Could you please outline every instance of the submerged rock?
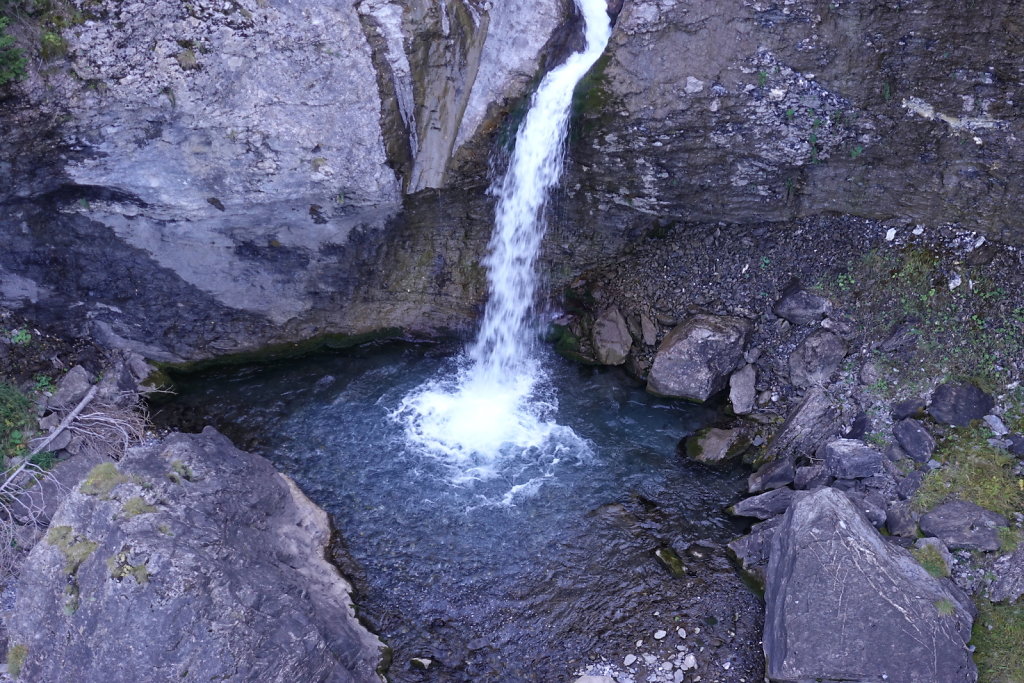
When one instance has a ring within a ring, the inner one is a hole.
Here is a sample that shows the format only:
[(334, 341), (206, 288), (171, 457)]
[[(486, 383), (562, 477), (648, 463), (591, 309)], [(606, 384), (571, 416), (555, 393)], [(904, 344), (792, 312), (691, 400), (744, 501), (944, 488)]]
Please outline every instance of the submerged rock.
[(839, 490), (825, 488), (808, 494), (799, 494), (774, 535), (765, 591), (767, 611), (764, 639), (769, 678), (774, 681), (840, 680), (855, 681), (899, 681), (907, 683), (962, 683), (976, 681), (977, 675), (967, 644), (971, 636), (971, 617), (954, 595), (916, 563), (907, 552), (886, 543)]
[(752, 323), (742, 318), (699, 314), (689, 318), (675, 327), (663, 340), (656, 353), (646, 389), (658, 395), (684, 398), (701, 402), (725, 388), (729, 375), (743, 362), (743, 354), (752, 330)]
[(231, 680), (377, 682), (383, 644), (355, 620), (348, 584), (323, 557), (331, 533), (326, 515), (262, 457), (236, 450), (227, 439), (208, 427), (201, 435), (174, 435), (155, 445), (131, 449), (118, 465), (109, 461), (97, 466), (58, 508), (46, 538), (32, 550), (22, 570), (16, 606), (7, 619), (11, 643), (27, 649), (21, 675), (25, 680), (107, 682), (115, 671), (119, 680)]
[(741, 429), (706, 428), (687, 438), (685, 442), (685, 450), (687, 455), (697, 461), (709, 464), (717, 464), (727, 462), (740, 455), (750, 446), (750, 440)]

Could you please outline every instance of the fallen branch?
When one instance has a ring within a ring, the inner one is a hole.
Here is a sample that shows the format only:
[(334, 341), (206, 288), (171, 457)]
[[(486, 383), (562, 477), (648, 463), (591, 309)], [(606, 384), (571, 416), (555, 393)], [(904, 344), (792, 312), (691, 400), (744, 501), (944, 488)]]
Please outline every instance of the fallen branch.
[(65, 430), (91, 401), (95, 397), (97, 390), (97, 386), (93, 385), (89, 390), (86, 395), (79, 403), (43, 441), (33, 448), (29, 456), (30, 458), (41, 452), (61, 433)]

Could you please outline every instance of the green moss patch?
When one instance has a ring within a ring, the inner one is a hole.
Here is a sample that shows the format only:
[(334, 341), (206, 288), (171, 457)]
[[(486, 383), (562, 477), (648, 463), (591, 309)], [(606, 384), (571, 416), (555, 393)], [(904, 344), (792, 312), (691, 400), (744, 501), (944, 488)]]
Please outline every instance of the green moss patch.
[(122, 514), (127, 518), (131, 518), (139, 515), (157, 512), (157, 508), (147, 503), (143, 498), (137, 496), (129, 499), (122, 505)]
[(76, 533), (72, 527), (66, 526), (57, 526), (50, 529), (45, 540), (51, 545), (60, 549), (64, 555), (65, 563), (64, 572), (70, 575), (74, 575), (85, 560), (99, 547), (98, 543), (81, 536)]
[(21, 671), (27, 658), (29, 650), (27, 646), (20, 644), (16, 644), (9, 648), (7, 652), (7, 661), (8, 671), (11, 676), (16, 679), (20, 676)]
[(923, 512), (949, 500), (958, 499), (974, 503), (992, 511), (1008, 516), (1024, 509), (1024, 493), (1011, 469), (1015, 461), (1008, 453), (987, 443), (988, 433), (987, 428), (977, 426), (953, 430), (939, 442), (935, 456), (944, 466), (928, 474), (913, 500), (915, 507)]
[(926, 545), (923, 547), (912, 550), (912, 554), (920, 565), (932, 576), (938, 578), (942, 578), (950, 576), (950, 570), (940, 552), (933, 545)]
[(119, 471), (114, 463), (106, 462), (95, 466), (81, 485), (80, 491), (87, 495), (98, 496), (102, 498), (108, 498), (113, 490), (120, 484), (127, 482), (130, 478)]
[(979, 612), (973, 628), (972, 643), (975, 647), (974, 659), (979, 671), (979, 681), (986, 683), (1019, 683), (1024, 680), (1024, 658), (1021, 654), (1021, 649), (1024, 642), (1024, 603), (1010, 604), (994, 604), (985, 600), (979, 600), (977, 605)]
[(127, 551), (122, 551), (106, 559), (106, 563), (111, 579), (119, 581), (129, 577), (134, 578), (137, 584), (143, 585), (149, 582), (149, 575), (148, 568), (145, 562), (135, 565), (131, 564), (129, 560), (129, 555)]

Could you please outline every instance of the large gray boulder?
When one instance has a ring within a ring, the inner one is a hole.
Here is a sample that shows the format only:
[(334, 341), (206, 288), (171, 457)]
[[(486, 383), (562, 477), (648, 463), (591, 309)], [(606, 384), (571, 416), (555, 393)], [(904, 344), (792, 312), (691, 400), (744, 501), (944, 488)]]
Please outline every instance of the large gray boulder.
[(633, 340), (624, 317), (616, 307), (611, 307), (602, 313), (595, 321), (592, 334), (592, 341), (596, 358), (598, 362), (604, 365), (620, 365), (624, 363), (632, 346)]
[(825, 488), (809, 493), (799, 493), (774, 535), (767, 574), (764, 648), (771, 681), (899, 681), (903, 683), (970, 683), (978, 678), (967, 644), (971, 636), (972, 616), (942, 584), (920, 567), (906, 551), (886, 543), (841, 491)]
[(752, 324), (744, 318), (698, 314), (687, 319), (670, 331), (659, 347), (654, 359), (646, 390), (658, 395), (684, 398), (701, 402), (725, 388), (730, 374), (742, 364), (744, 352), (752, 330)]
[(356, 621), (348, 584), (323, 557), (331, 533), (326, 515), (263, 458), (236, 450), (227, 439), (208, 427), (201, 435), (174, 435), (155, 445), (131, 449), (118, 465), (108, 461), (96, 467), (59, 507), (46, 537), (32, 550), (22, 570), (15, 608), (8, 614), (9, 643), (27, 653), (21, 671), (22, 680), (98, 682), (138, 680), (219, 680), (381, 682), (377, 672), (383, 644)]
[(971, 502), (956, 500), (940, 505), (922, 516), (920, 522), (921, 530), (925, 535), (940, 538), (950, 549), (959, 549), (995, 551), (1000, 548), (998, 528), (1009, 526), (1007, 518)]

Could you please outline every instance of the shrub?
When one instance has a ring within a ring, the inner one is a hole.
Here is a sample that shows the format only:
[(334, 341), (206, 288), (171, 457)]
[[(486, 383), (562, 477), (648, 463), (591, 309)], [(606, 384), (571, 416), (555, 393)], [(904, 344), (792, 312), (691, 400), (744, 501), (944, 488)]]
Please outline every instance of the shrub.
[(0, 87), (12, 81), (19, 80), (24, 77), (26, 73), (25, 69), (27, 61), (21, 50), (15, 46), (13, 37), (6, 34), (6, 30), (9, 24), (9, 18), (0, 16)]

